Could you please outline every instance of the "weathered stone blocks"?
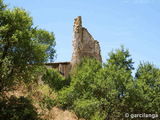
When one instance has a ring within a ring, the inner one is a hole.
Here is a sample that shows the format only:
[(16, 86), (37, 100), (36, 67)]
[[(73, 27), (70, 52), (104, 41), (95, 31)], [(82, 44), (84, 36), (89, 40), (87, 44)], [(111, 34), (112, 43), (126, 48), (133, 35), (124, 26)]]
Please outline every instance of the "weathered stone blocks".
[(91, 58), (95, 58), (99, 61), (102, 62), (101, 52), (99, 42), (93, 38), (91, 34), (90, 34), (86, 28), (82, 27), (82, 21), (81, 16), (78, 16), (78, 17), (74, 19), (73, 34), (72, 47), (73, 45), (73, 51), (71, 63), (73, 67), (79, 63), (82, 58), (87, 57)]
[(73, 37), (72, 42), (73, 50), (71, 62), (64, 62), (50, 63), (46, 63), (46, 64), (48, 67), (58, 69), (63, 76), (67, 78), (72, 68), (73, 71), (74, 66), (78, 65), (79, 62), (85, 57), (94, 58), (101, 62), (102, 62), (101, 52), (99, 42), (93, 38), (91, 34), (90, 34), (86, 28), (82, 27), (82, 21), (81, 16), (78, 16), (78, 17), (74, 19), (73, 32)]

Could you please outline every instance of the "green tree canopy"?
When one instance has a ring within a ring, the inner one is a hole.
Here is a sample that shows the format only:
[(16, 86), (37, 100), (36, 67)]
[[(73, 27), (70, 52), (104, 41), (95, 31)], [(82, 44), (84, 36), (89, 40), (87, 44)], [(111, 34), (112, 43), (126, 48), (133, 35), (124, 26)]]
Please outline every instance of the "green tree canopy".
[(29, 80), (31, 80), (31, 75), (33, 79), (38, 75), (42, 67), (42, 64), (46, 61), (50, 60), (51, 61), (54, 59), (55, 49), (54, 47), (56, 43), (55, 44), (54, 34), (51, 32), (33, 27), (33, 21), (31, 15), (23, 9), (18, 8), (14, 8), (13, 10), (8, 9), (3, 3), (3, 1), (1, 0), (0, 3), (0, 56), (0, 89), (3, 90), (9, 88), (9, 86), (16, 82), (23, 80), (23, 81), (30, 82)]
[(145, 79), (147, 84), (151, 87), (153, 87), (157, 85), (158, 84), (155, 84), (159, 82), (160, 70), (154, 65), (148, 62), (144, 63), (140, 62), (140, 66), (139, 64), (137, 71), (135, 75), (136, 79)]
[[(145, 112), (152, 113), (156, 113), (160, 114), (160, 69), (155, 66), (155, 65), (148, 62), (141, 62), (139, 66), (138, 67), (135, 78), (135, 87), (136, 91), (138, 88), (138, 93), (134, 96), (137, 98), (140, 98), (140, 100), (136, 100), (136, 104), (139, 109), (135, 109), (135, 111), (140, 110), (144, 111)], [(137, 95), (140, 97), (136, 97)]]
[[(59, 91), (58, 100), (61, 106), (61, 107), (74, 110), (78, 116), (91, 120), (119, 119), (127, 119), (125, 116), (125, 113), (134, 114), (144, 113), (149, 114), (160, 114), (160, 70), (153, 65), (149, 63), (141, 63), (138, 68), (136, 74), (135, 79), (132, 75), (133, 66), (133, 62), (131, 57), (129, 51), (123, 47), (109, 53), (109, 57), (102, 68), (101, 63), (93, 59), (86, 59), (82, 60), (75, 72), (71, 77), (71, 85)], [(131, 119), (130, 116), (128, 119)]]
[(116, 49), (115, 51), (112, 50), (109, 54), (109, 59), (107, 59), (107, 62), (103, 65), (105, 66), (105, 70), (107, 71), (109, 70), (110, 77), (112, 77), (112, 81), (113, 81), (119, 94), (119, 97), (121, 97), (125, 95), (125, 93), (126, 89), (125, 84), (132, 81), (132, 77), (133, 78), (131, 74), (133, 69), (134, 69), (133, 64), (135, 62), (133, 62), (131, 57), (129, 56), (131, 56), (128, 49), (124, 49), (124, 48), (122, 45), (120, 49)]
[(95, 119), (100, 120), (100, 119), (104, 120), (105, 119), (116, 118), (122, 116), (121, 112), (123, 111), (123, 105), (124, 107), (123, 98), (124, 100), (126, 93), (127, 95), (127, 91), (126, 91), (128, 87), (133, 86), (133, 78), (131, 74), (133, 67), (129, 67), (127, 66), (132, 66), (133, 63), (130, 57), (129, 52), (130, 51), (123, 49), (125, 48), (123, 48), (115, 50), (115, 52), (112, 51), (109, 55), (109, 59), (107, 59), (107, 61), (104, 65), (104, 67), (102, 67), (101, 63), (93, 59), (83, 59), (77, 68), (75, 73), (71, 78), (71, 82), (70, 86), (66, 88), (59, 92), (59, 101), (63, 107), (70, 109), (74, 109), (75, 112), (80, 116), (89, 119)]
[(120, 49), (116, 49), (115, 52), (113, 49), (109, 54), (109, 59), (107, 59), (107, 63), (108, 65), (112, 65), (116, 66), (117, 69), (125, 68), (125, 70), (134, 70), (133, 64), (135, 63), (133, 62), (131, 57), (129, 56), (131, 56), (128, 49), (125, 50), (123, 44)]

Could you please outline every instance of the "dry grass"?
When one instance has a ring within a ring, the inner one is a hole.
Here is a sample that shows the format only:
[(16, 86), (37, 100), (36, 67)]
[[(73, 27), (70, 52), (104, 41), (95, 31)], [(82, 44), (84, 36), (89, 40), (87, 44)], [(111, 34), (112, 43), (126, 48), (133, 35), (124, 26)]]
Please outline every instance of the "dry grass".
[(55, 107), (54, 106), (51, 110), (50, 112), (49, 110), (48, 116), (45, 116), (44, 119), (51, 120), (78, 120), (78, 117), (74, 114), (66, 110), (64, 111), (59, 109)]
[(43, 106), (41, 105), (45, 103), (44, 102), (42, 98), (44, 97), (42, 96), (47, 96), (51, 98), (51, 99), (55, 99), (56, 98), (56, 94), (53, 92), (52, 92), (51, 88), (47, 85), (40, 84), (38, 85), (33, 84), (28, 87), (24, 84), (21, 84), (16, 86), (16, 90), (7, 92), (6, 94), (8, 98), (12, 95), (17, 96), (15, 97), (19, 97), (22, 96), (31, 98), (33, 102), (32, 102), (35, 107), (37, 108), (37, 112), (41, 119), (50, 120), (80, 120), (75, 114), (66, 110), (62, 110), (56, 107), (54, 107), (49, 110), (47, 109), (45, 105)]

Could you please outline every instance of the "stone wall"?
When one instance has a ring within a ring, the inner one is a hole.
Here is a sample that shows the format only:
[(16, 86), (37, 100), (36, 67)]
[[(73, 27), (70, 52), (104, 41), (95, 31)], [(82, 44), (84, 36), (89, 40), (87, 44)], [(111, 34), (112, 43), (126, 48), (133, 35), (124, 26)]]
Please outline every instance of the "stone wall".
[(72, 47), (73, 45), (73, 51), (71, 63), (73, 67), (79, 63), (82, 58), (87, 57), (91, 58), (95, 58), (99, 61), (102, 62), (102, 58), (100, 52), (101, 52), (100, 48), (99, 43), (96, 39), (95, 41), (94, 39), (91, 34), (90, 34), (86, 28), (82, 27), (82, 21), (81, 16), (78, 16), (78, 17), (74, 19), (73, 34)]
[(46, 66), (49, 68), (54, 68), (58, 70), (63, 76), (67, 78), (69, 74), (69, 73), (74, 66), (78, 65), (78, 64), (82, 58), (83, 59), (84, 57), (95, 58), (99, 61), (102, 62), (101, 52), (99, 42), (93, 38), (91, 34), (90, 34), (86, 28), (82, 27), (82, 20), (80, 15), (79, 17), (78, 17), (74, 19), (73, 32), (73, 38), (72, 43), (73, 49), (72, 58), (71, 62), (64, 62), (50, 63), (46, 63)]

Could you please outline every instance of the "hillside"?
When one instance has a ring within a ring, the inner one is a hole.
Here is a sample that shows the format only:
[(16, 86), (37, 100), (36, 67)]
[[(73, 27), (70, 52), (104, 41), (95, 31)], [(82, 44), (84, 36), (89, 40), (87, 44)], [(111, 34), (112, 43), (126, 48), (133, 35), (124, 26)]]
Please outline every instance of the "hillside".
[(52, 92), (48, 85), (40, 84), (36, 85), (36, 84), (28, 86), (28, 87), (24, 84), (20, 84), (22, 85), (17, 85), (15, 88), (15, 90), (11, 91), (5, 93), (7, 99), (8, 97), (8, 100), (11, 96), (15, 96), (17, 98), (23, 97), (27, 98), (31, 98), (32, 104), (35, 107), (39, 117), (44, 120), (79, 120), (77, 116), (73, 113), (67, 110), (63, 110), (54, 106), (55, 105), (49, 107), (49, 109), (48, 110), (48, 105), (52, 105), (50, 104), (47, 105), (47, 103), (44, 98), (45, 97), (54, 100), (56, 96), (56, 94)]

